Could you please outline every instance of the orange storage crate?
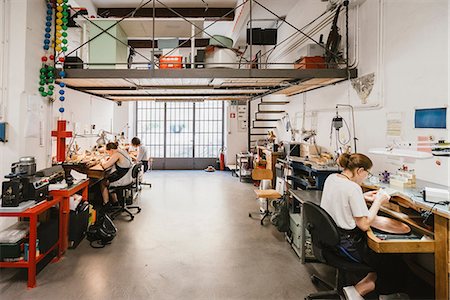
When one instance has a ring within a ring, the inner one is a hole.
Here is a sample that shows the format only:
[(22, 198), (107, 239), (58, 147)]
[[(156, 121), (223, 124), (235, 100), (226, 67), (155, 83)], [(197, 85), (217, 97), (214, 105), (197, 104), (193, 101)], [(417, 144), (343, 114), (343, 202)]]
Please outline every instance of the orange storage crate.
[(326, 68), (325, 59), (324, 57), (320, 56), (313, 56), (309, 57), (303, 57), (300, 61), (295, 64), (295, 69), (321, 69)]
[(160, 64), (159, 68), (162, 69), (181, 69), (182, 67), (182, 56), (161, 56), (159, 60)]

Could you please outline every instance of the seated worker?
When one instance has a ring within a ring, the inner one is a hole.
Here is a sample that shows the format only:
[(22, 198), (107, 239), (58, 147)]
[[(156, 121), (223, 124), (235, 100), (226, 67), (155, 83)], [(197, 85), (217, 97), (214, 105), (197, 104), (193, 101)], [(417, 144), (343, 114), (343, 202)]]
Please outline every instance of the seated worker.
[[(332, 174), (327, 177), (324, 186), (321, 203), (321, 207), (332, 217), (339, 229), (341, 237), (341, 241), (337, 251), (338, 253), (352, 262), (363, 262), (377, 270), (376, 254), (368, 249), (366, 238), (366, 232), (375, 218), (382, 204), (387, 203), (391, 197), (386, 194), (380, 194), (378, 197), (376, 191), (367, 192), (363, 194), (361, 186), (362, 182), (370, 175), (370, 170), (372, 166), (372, 162), (367, 156), (358, 153), (350, 154), (344, 153), (338, 159), (338, 164), (345, 169), (339, 174)], [(375, 290), (375, 282), (377, 278), (377, 272), (371, 272), (354, 286), (344, 287), (344, 293), (348, 299), (362, 299), (363, 296)], [(369, 210), (365, 200), (373, 202)]]
[[(101, 165), (103, 169), (107, 169), (115, 165), (115, 171), (109, 175), (107, 179), (101, 181), (101, 189), (103, 200), (104, 205), (109, 202), (109, 195), (108, 186), (116, 186), (127, 185), (131, 180), (128, 176), (131, 176), (132, 162), (131, 158), (126, 151), (118, 148), (118, 143), (112, 142), (106, 143), (106, 150), (109, 155), (108, 160), (102, 162)], [(116, 203), (117, 201), (117, 195), (113, 194), (112, 193), (111, 202)]]
[(149, 156), (146, 147), (142, 145), (140, 140), (138, 137), (134, 137), (131, 141), (133, 147), (137, 148), (137, 156), (131, 155), (135, 161), (140, 162), (141, 162), (145, 172), (148, 170), (149, 166), (148, 159), (149, 161)]

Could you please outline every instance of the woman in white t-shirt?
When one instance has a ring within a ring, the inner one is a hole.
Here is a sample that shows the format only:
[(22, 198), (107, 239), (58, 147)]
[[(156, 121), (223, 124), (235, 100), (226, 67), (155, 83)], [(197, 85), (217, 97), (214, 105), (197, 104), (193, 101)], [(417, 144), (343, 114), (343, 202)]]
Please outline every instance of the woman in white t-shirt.
[[(339, 174), (333, 174), (328, 177), (325, 182), (321, 202), (321, 207), (332, 217), (339, 229), (341, 236), (341, 240), (338, 251), (343, 256), (354, 262), (364, 262), (368, 263), (366, 247), (365, 232), (369, 229), (371, 224), (375, 218), (382, 204), (387, 203), (390, 197), (386, 194), (376, 197), (377, 191), (368, 192), (363, 194), (361, 186), (362, 182), (370, 175), (370, 170), (372, 167), (372, 162), (367, 156), (357, 153), (352, 154), (342, 154), (338, 159), (339, 165), (345, 169)], [(353, 287), (347, 287), (343, 289), (345, 293), (353, 293), (358, 297), (363, 296), (375, 290), (376, 272), (370, 273)], [(366, 200), (373, 202), (369, 210), (366, 204)]]

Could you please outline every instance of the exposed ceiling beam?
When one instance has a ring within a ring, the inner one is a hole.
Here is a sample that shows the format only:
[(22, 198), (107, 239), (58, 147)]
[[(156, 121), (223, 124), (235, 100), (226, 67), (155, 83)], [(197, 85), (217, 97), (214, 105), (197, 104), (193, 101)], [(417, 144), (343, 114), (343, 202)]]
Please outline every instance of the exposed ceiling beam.
[(357, 69), (352, 69), (348, 70), (344, 69), (163, 69), (149, 70), (127, 69), (68, 69), (66, 78), (71, 79), (81, 78), (86, 79), (92, 78), (117, 79), (127, 78), (131, 79), (148, 78), (166, 78), (164, 79), (174, 78), (251, 78), (255, 79), (260, 78), (286, 78), (299, 79), (322, 78), (355, 78), (357, 75)]
[[(217, 87), (212, 85), (188, 85), (184, 86), (172, 85), (156, 85), (152, 86), (147, 85), (143, 86), (139, 86), (139, 89), (143, 89), (148, 90), (153, 89), (157, 90), (166, 89), (173, 89), (182, 90), (186, 89), (190, 90), (205, 89), (223, 90), (226, 91), (231, 89), (232, 90), (236, 89), (236, 87), (220, 87), (222, 86)], [(98, 86), (94, 87), (90, 86), (77, 86), (76, 88), (80, 90), (98, 91), (99, 90), (124, 91), (138, 90), (138, 87), (113, 86), (113, 87), (107, 86), (109, 87)], [(273, 85), (267, 86), (251, 86), (239, 85), (238, 89), (261, 90), (266, 90), (273, 87)]]
[[(128, 45), (134, 48), (152, 48), (152, 40), (143, 40), (129, 39), (128, 41)], [(195, 39), (195, 47), (204, 47), (208, 46), (209, 42), (209, 38), (198, 38), (200, 39)], [(191, 46), (191, 41), (189, 40), (179, 40), (179, 44), (182, 48)], [(155, 48), (158, 48), (158, 42), (159, 41), (155, 40)]]
[[(234, 21), (234, 13), (233, 8), (208, 8), (206, 11), (205, 8), (171, 8), (181, 15), (187, 18), (204, 18), (210, 20), (219, 19), (220, 17), (222, 21)], [(122, 17), (132, 13), (136, 8), (98, 8), (97, 13), (99, 16), (108, 17)], [(155, 8), (155, 18), (179, 18), (179, 16), (172, 11), (167, 8)], [(134, 17), (153, 17), (153, 8), (141, 8), (134, 13)], [(226, 15), (226, 17), (221, 17)]]
[(96, 14), (97, 7), (93, 4), (92, 0), (75, 0), (75, 4), (79, 7), (86, 8), (89, 16), (95, 16)]
[[(119, 94), (97, 93), (90, 91), (90, 92), (94, 94), (99, 96), (118, 97), (127, 97), (131, 98), (136, 97), (176, 97), (182, 98), (189, 97), (200, 97), (198, 98), (207, 97), (219, 97), (242, 96), (251, 97), (259, 95), (264, 93), (263, 92), (255, 94), (254, 93), (248, 94), (250, 93), (234, 93), (230, 94), (225, 93), (221, 94), (213, 93), (205, 93), (199, 94), (191, 93), (193, 94), (188, 93), (184, 94), (157, 94), (159, 93), (154, 94), (150, 93), (146, 94)], [(89, 91), (90, 90), (83, 90), (83, 92)]]

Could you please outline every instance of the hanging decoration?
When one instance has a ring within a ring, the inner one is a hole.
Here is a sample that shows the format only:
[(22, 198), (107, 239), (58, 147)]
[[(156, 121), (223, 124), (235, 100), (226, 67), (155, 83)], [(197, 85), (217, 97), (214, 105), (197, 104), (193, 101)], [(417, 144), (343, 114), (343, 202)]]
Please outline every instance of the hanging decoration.
[[(66, 74), (64, 70), (65, 54), (67, 51), (67, 46), (68, 42), (67, 38), (68, 34), (67, 33), (69, 17), (69, 12), (67, 4), (68, 0), (56, 0), (56, 30), (55, 37), (56, 35), (55, 44), (55, 49), (58, 54), (58, 60), (62, 67), (61, 71), (59, 72), (59, 76), (62, 80)], [(64, 112), (64, 108), (63, 104), (65, 100), (65, 85), (62, 81), (59, 84), (59, 100), (61, 104), (59, 111), (61, 114)]]
[(38, 91), (42, 97), (53, 96), (54, 85), (53, 87), (55, 71), (54, 64), (54, 55), (49, 55), (49, 51), (51, 47), (52, 24), (53, 14), (52, 4), (49, 2), (47, 2), (46, 11), (45, 34), (44, 33), (43, 49), (45, 52), (41, 59), (42, 64), (40, 69), (39, 82), (39, 86)]
[(360, 99), (362, 104), (367, 104), (367, 99), (371, 92), (374, 85), (375, 74), (374, 73), (370, 73), (370, 74), (365, 75), (351, 80), (351, 82), (352, 86), (357, 93)]
[[(66, 74), (64, 70), (65, 54), (68, 49), (67, 31), (68, 29), (69, 13), (68, 0), (47, 0), (45, 29), (43, 46), (44, 54), (41, 58), (42, 65), (40, 69), (39, 82), (39, 88), (38, 90), (41, 96), (46, 97), (50, 97), (53, 99), (55, 87), (56, 63), (60, 64), (62, 68), (59, 71), (59, 77), (64, 78)], [(59, 111), (62, 115), (64, 111), (63, 103), (65, 100), (65, 84), (62, 82), (58, 84), (59, 90), (57, 96), (61, 104)], [(52, 30), (53, 25), (52, 20), (55, 15), (55, 23), (54, 30)], [(53, 55), (49, 53), (53, 51)]]

